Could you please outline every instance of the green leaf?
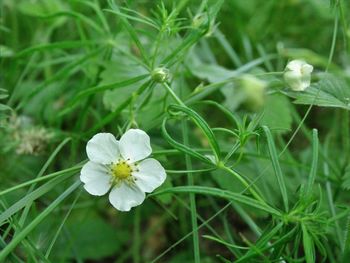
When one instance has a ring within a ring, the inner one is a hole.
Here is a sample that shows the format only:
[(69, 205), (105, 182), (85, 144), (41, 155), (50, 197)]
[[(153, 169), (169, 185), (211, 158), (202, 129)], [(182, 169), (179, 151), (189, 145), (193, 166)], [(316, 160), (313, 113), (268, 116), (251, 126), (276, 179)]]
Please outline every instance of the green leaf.
[(216, 37), (218, 41), (222, 46), (225, 51), (230, 58), (233, 63), (238, 67), (242, 65), (241, 59), (239, 57), (237, 53), (225, 36), (220, 30), (221, 29), (217, 29), (214, 33), (214, 37)]
[(67, 8), (63, 5), (61, 1), (56, 1), (52, 2), (51, 0), (38, 0), (34, 2), (26, 2), (26, 1), (18, 3), (18, 8), (23, 14), (31, 16), (42, 16), (54, 13), (60, 11), (62, 11)]
[[(120, 7), (122, 8), (118, 9), (114, 7), (114, 10), (111, 10), (107, 9), (104, 11), (110, 12), (119, 16), (121, 16), (126, 19), (133, 20), (133, 21), (142, 23), (151, 27), (152, 27), (157, 30), (159, 29), (157, 24), (153, 21), (145, 16), (143, 16), (140, 14), (131, 9)], [(125, 13), (121, 12), (120, 9), (124, 11)], [(128, 11), (130, 14), (131, 15), (127, 14)]]
[(312, 104), (323, 107), (331, 107), (342, 108), (350, 111), (350, 86), (341, 78), (329, 75), (321, 75), (321, 79), (318, 83), (313, 84), (303, 92), (290, 91), (284, 91), (283, 93), (295, 99), (293, 103), (300, 104), (304, 104), (308, 105)]
[[(251, 257), (252, 257), (259, 254), (258, 252), (262, 253), (266, 251), (267, 250), (275, 251), (276, 250), (273, 250), (278, 248), (278, 246), (282, 246), (290, 241), (298, 230), (298, 226), (296, 226), (291, 230), (284, 235), (283, 234), (279, 235), (276, 233), (282, 228), (283, 224), (280, 223), (271, 229), (272, 228), (267, 228), (262, 235), (258, 240), (256, 243), (256, 248), (249, 251), (243, 256), (240, 257), (237, 261), (237, 263), (246, 262), (252, 262)], [(276, 235), (277, 239), (276, 241), (272, 243), (272, 238)]]
[[(100, 216), (94, 215), (86, 217), (83, 217), (78, 214), (68, 219), (65, 226), (66, 231), (69, 235), (69, 240), (74, 243), (68, 242), (66, 235), (61, 235), (53, 249), (51, 255), (53, 262), (58, 262), (62, 260), (62, 251), (69, 249), (70, 253), (66, 255), (72, 259), (77, 255), (83, 260), (103, 261), (101, 259), (111, 256), (120, 250), (122, 244), (128, 240), (128, 229), (115, 228)], [(64, 261), (71, 261), (67, 259)]]
[(313, 132), (313, 142), (312, 151), (313, 155), (311, 169), (307, 184), (306, 190), (306, 194), (309, 195), (311, 194), (312, 188), (313, 185), (316, 177), (318, 162), (318, 133), (316, 129), (314, 129)]
[[(123, 81), (119, 81), (117, 82), (104, 85), (101, 85), (87, 89), (77, 95), (77, 96), (73, 101), (72, 103), (76, 103), (77, 102), (83, 98), (92, 94), (93, 94), (111, 89), (119, 89), (131, 85), (140, 81), (144, 79), (149, 75), (146, 74), (144, 75), (139, 76)], [(122, 99), (123, 97), (123, 101), (125, 101), (125, 97), (121, 96)]]
[(307, 263), (314, 263), (315, 261), (315, 249), (313, 240), (310, 234), (304, 224), (302, 224), (303, 242), (304, 251), (306, 260)]
[[(76, 170), (82, 168), (74, 168), (74, 169), (58, 172), (56, 174), (58, 177), (51, 180), (38, 188), (29, 194), (25, 196), (0, 214), (0, 224), (1, 224), (10, 217), (18, 211), (27, 205), (27, 203), (31, 202), (35, 200), (43, 195), (49, 191), (54, 187), (71, 176), (77, 172)], [(2, 192), (2, 193), (6, 192), (9, 192), (10, 188)]]
[[(190, 97), (185, 100), (186, 104), (192, 103), (208, 96), (213, 93), (217, 92), (218, 89), (222, 89), (222, 91), (227, 99), (226, 105), (225, 106), (232, 110), (236, 108), (243, 101), (242, 95), (237, 92), (235, 87), (233, 84), (233, 80), (238, 77), (242, 74), (256, 67), (265, 62), (275, 58), (275, 55), (267, 55), (267, 56), (253, 60), (249, 62), (234, 70), (226, 70), (219, 66), (214, 66), (216, 69), (216, 73), (211, 77), (212, 73), (207, 72), (207, 76), (200, 72), (195, 69), (204, 63), (195, 58), (187, 63), (190, 70), (194, 70), (195, 74), (194, 75), (198, 74), (198, 77), (203, 77), (206, 79), (214, 81), (216, 80), (220, 80), (226, 77), (224, 80), (217, 82), (213, 82), (212, 84), (201, 87), (197, 89), (192, 93)], [(219, 73), (218, 77), (214, 76)], [(206, 66), (207, 68), (209, 64), (205, 64)]]
[(17, 232), (15, 236), (10, 242), (0, 253), (0, 262), (3, 262), (7, 256), (34, 228), (52, 212), (61, 202), (75, 190), (79, 187), (81, 183), (80, 181), (77, 181), (73, 184), (54, 201), (41, 213), (33, 220), (22, 230), (18, 233)]
[(220, 188), (224, 190), (228, 190), (234, 192), (241, 192), (245, 190), (246, 188), (246, 186), (242, 185), (238, 179), (237, 178), (233, 178), (231, 174), (225, 171), (221, 170), (215, 170), (211, 172), (213, 180), (217, 183)]
[(283, 133), (290, 131), (292, 123), (291, 104), (288, 99), (284, 96), (280, 94), (274, 94), (267, 97), (265, 105), (263, 117), (262, 118), (260, 124), (269, 127), (269, 129)]
[(60, 11), (50, 14), (46, 14), (46, 13), (42, 15), (38, 14), (37, 17), (45, 19), (50, 19), (52, 18), (63, 17), (62, 20), (63, 21), (67, 20), (66, 19), (65, 17), (72, 17), (78, 20), (79, 21), (83, 22), (91, 28), (95, 29), (95, 31), (100, 33), (102, 34), (104, 33), (103, 28), (92, 19), (87, 16), (88, 15), (83, 15), (83, 14), (79, 12), (69, 11)]
[(201, 154), (195, 151), (191, 148), (183, 144), (178, 142), (171, 137), (167, 130), (166, 126), (166, 122), (167, 122), (169, 118), (165, 117), (162, 124), (162, 133), (166, 141), (177, 150), (179, 150), (179, 151), (189, 155), (201, 161), (210, 165), (213, 165), (212, 161), (208, 158)]
[(343, 263), (347, 262), (347, 260), (350, 256), (350, 213), (347, 218), (347, 221), (345, 227), (344, 245), (343, 258)]
[(264, 203), (262, 203), (244, 195), (224, 190), (217, 188), (198, 186), (181, 186), (167, 189), (150, 194), (150, 196), (155, 196), (163, 194), (174, 193), (193, 193), (206, 195), (210, 195), (221, 198), (227, 199), (231, 201), (235, 201), (246, 205), (251, 206), (269, 213), (275, 216), (281, 216), (281, 213), (277, 210)]
[[(66, 11), (66, 9), (68, 13), (68, 5), (62, 3), (65, 3), (61, 1), (41, 0), (31, 2), (25, 1), (18, 2), (18, 8), (21, 13), (25, 15), (36, 17), (40, 17), (44, 18), (53, 15)], [(47, 26), (51, 26), (56, 27), (62, 26), (67, 20), (66, 16), (61, 18), (57, 19), (46, 20)]]
[(108, 86), (114, 83), (125, 83), (130, 82), (126, 85), (120, 86), (114, 86), (113, 89), (104, 89), (103, 102), (106, 108), (112, 111), (119, 107), (126, 99), (132, 96), (132, 93), (136, 91), (140, 86), (139, 80), (140, 81), (144, 79), (149, 75), (145, 69), (125, 56), (118, 54), (118, 61), (113, 61), (109, 62), (104, 65), (104, 70), (101, 74), (101, 81), (98, 87)]
[[(156, 196), (156, 200), (157, 199), (164, 204), (167, 205), (171, 203), (172, 198), (171, 194), (166, 194), (162, 195)], [(160, 191), (170, 188), (174, 187), (173, 186), (169, 176), (168, 175), (165, 181), (158, 189)]]
[[(24, 107), (26, 107), (28, 103), (33, 97), (37, 98), (36, 94), (37, 95), (47, 88), (51, 83), (55, 83), (56, 81), (68, 78), (70, 75), (81, 69), (82, 65), (100, 53), (102, 49), (99, 49), (82, 56), (78, 59), (63, 67), (58, 71), (51, 77), (42, 82), (43, 83), (36, 87), (31, 90), (25, 99), (23, 99), (17, 107), (17, 109)], [(63, 111), (67, 111), (70, 109), (66, 109)]]
[(108, 0), (109, 7), (113, 10), (109, 10), (109, 11), (118, 15), (121, 23), (127, 31), (132, 39), (134, 43), (137, 47), (142, 57), (143, 62), (146, 64), (148, 64), (149, 63), (148, 54), (147, 54), (145, 49), (142, 44), (135, 29), (129, 22), (128, 19), (123, 16), (119, 15), (121, 13), (120, 9), (119, 8), (115, 3), (114, 1), (110, 0)]
[(204, 238), (214, 241), (220, 244), (225, 245), (225, 246), (234, 248), (239, 249), (246, 250), (250, 248), (248, 247), (244, 247), (233, 244), (220, 239), (213, 236), (207, 235), (203, 235)]
[(278, 159), (278, 157), (275, 145), (272, 136), (268, 127), (264, 126), (263, 126), (267, 139), (269, 151), (272, 163), (279, 187), (281, 192), (284, 205), (285, 211), (289, 211), (288, 196), (285, 181)]
[(35, 45), (27, 48), (20, 51), (16, 54), (16, 58), (19, 58), (25, 56), (30, 55), (37, 51), (48, 51), (56, 49), (61, 49), (80, 48), (86, 46), (91, 46), (95, 44), (101, 43), (103, 41), (59, 41), (61, 42), (46, 43)]
[(345, 172), (342, 178), (342, 188), (346, 190), (350, 190), (350, 164), (348, 164), (345, 170)]
[(51, 252), (51, 251), (55, 244), (57, 239), (59, 236), (63, 228), (63, 226), (65, 226), (66, 221), (70, 215), (76, 204), (81, 195), (82, 191), (79, 191), (74, 200), (71, 204), (70, 207), (66, 213), (64, 217), (61, 221), (54, 236), (53, 237), (46, 251), (45, 256), (47, 258), (48, 258)]
[(254, 246), (252, 246), (250, 250), (246, 252), (246, 254), (241, 257), (237, 260), (237, 263), (246, 262), (251, 262), (247, 260), (256, 255), (263, 255), (263, 252), (271, 247), (270, 242), (273, 237), (278, 233), (283, 226), (283, 222), (281, 222), (275, 226), (271, 224), (267, 227), (256, 242)]
[[(124, 100), (122, 104), (118, 106), (115, 110), (111, 112), (103, 118), (102, 118), (96, 123), (92, 129), (84, 133), (89, 137), (94, 133), (95, 133), (99, 130), (105, 125), (113, 121), (118, 114), (125, 108), (129, 105), (132, 100), (132, 96)], [(150, 79), (141, 85), (135, 93), (137, 95), (138, 95), (142, 94), (145, 90), (153, 85), (153, 83)]]
[(192, 66), (190, 69), (193, 74), (194, 75), (199, 78), (207, 80), (211, 83), (221, 82), (230, 78), (236, 77), (238, 75), (236, 71), (227, 69), (219, 65), (214, 64), (210, 64), (200, 63), (196, 62), (197, 65)]
[(170, 105), (168, 109), (170, 114), (175, 114), (179, 112), (180, 112), (184, 113), (190, 117), (193, 121), (200, 129), (204, 134), (208, 140), (208, 144), (209, 143), (214, 154), (217, 162), (220, 160), (220, 149), (214, 134), (211, 129), (207, 123), (198, 113), (191, 109), (185, 106), (177, 105)]
[(9, 106), (2, 104), (0, 104), (0, 111), (12, 110)]

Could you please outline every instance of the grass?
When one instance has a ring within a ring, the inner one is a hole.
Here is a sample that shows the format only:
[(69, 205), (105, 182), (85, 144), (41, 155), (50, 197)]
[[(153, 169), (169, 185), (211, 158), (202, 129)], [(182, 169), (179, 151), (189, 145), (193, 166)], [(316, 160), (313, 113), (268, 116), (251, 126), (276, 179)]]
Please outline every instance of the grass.
[[(279, 262), (346, 262), (350, 255), (350, 145), (349, 4), (346, 0), (187, 1), (56, 0), (19, 1), (3, 0), (1, 4), (0, 37), (0, 183), (0, 262)], [(110, 132), (118, 138), (130, 128), (138, 128), (147, 132), (151, 138), (152, 154), (166, 168), (167, 178), (163, 185), (148, 195), (144, 203), (128, 212), (116, 211), (108, 201), (108, 196), (99, 197), (88, 195), (79, 179), (80, 171), (87, 159), (86, 144), (98, 132)], [(283, 77), (286, 64), (294, 59), (301, 59), (314, 66), (311, 85), (303, 93), (290, 90)]]

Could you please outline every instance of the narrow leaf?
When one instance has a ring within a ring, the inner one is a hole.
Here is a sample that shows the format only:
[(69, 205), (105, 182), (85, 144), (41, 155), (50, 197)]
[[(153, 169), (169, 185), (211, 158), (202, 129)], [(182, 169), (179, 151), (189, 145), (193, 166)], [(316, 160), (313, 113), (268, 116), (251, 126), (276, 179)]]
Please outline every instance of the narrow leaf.
[(278, 157), (275, 145), (272, 136), (268, 127), (264, 126), (263, 126), (267, 139), (269, 151), (274, 171), (277, 178), (277, 179), (281, 193), (285, 209), (285, 211), (289, 211), (288, 196), (284, 178), (282, 172), (278, 159)]
[(191, 109), (185, 106), (177, 105), (170, 105), (169, 108), (169, 113), (178, 112), (182, 112), (189, 116), (194, 122), (201, 130), (207, 138), (213, 152), (216, 158), (216, 162), (220, 160), (220, 149), (214, 134), (211, 129), (207, 123), (198, 113)]
[(0, 262), (3, 262), (11, 251), (29, 234), (32, 230), (50, 214), (60, 203), (76, 189), (80, 186), (81, 182), (77, 181), (72, 185), (64, 192), (54, 201), (38, 216), (22, 230), (22, 231), (15, 235), (15, 236), (11, 241), (0, 253)]
[(162, 125), (162, 133), (167, 142), (176, 149), (197, 159), (203, 161), (203, 162), (208, 164), (213, 165), (212, 161), (203, 155), (193, 150), (189, 147), (182, 144), (173, 139), (169, 134), (166, 128), (166, 123), (168, 119), (167, 117), (165, 118), (164, 119)]
[(278, 217), (282, 215), (279, 211), (264, 203), (262, 203), (244, 195), (217, 188), (198, 186), (182, 186), (178, 187), (170, 188), (158, 191), (148, 196), (154, 196), (163, 194), (174, 193), (194, 193), (198, 194), (209, 195), (234, 201), (256, 208), (269, 213), (273, 215)]
[(307, 229), (303, 224), (302, 226), (303, 240), (303, 244), (306, 261), (308, 263), (314, 263), (315, 261), (315, 250), (314, 243)]
[(312, 150), (313, 155), (312, 164), (309, 177), (308, 179), (307, 186), (305, 190), (307, 195), (311, 194), (312, 188), (313, 185), (316, 177), (318, 161), (318, 133), (316, 129), (313, 129), (313, 135), (312, 139), (313, 143)]

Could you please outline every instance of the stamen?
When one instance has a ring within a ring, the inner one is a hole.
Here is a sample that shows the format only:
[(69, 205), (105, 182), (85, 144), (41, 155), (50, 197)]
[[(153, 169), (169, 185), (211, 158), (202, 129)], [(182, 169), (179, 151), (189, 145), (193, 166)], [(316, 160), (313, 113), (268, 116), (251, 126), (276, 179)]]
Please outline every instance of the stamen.
[(119, 159), (119, 162), (115, 164), (111, 165), (111, 172), (116, 181), (123, 180), (127, 180), (131, 179), (131, 174), (133, 170), (131, 166), (125, 161), (124, 160), (120, 161)]

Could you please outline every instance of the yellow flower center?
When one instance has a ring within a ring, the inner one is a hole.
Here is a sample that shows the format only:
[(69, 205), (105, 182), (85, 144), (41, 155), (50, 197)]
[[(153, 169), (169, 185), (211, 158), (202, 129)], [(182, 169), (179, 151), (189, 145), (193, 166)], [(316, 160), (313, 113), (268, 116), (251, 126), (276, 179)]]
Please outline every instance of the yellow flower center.
[(122, 179), (126, 179), (130, 177), (131, 175), (132, 169), (130, 165), (124, 161), (120, 161), (119, 163), (115, 164), (112, 165), (111, 170), (112, 170), (112, 174), (115, 178), (120, 180)]

